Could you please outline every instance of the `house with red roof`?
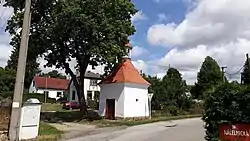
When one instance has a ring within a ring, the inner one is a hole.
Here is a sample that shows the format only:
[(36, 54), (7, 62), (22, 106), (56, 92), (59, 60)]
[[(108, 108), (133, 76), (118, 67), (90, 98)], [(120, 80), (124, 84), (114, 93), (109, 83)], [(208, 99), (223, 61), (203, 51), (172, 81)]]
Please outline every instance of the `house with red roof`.
[[(90, 100), (99, 100), (100, 90), (100, 88), (98, 84), (101, 80), (101, 76), (100, 74), (89, 71), (86, 71), (84, 78), (84, 92), (85, 98), (87, 101), (88, 102)], [(69, 86), (69, 93), (68, 100), (74, 102), (78, 102), (78, 98), (76, 88), (74, 85), (73, 81), (71, 79)], [(77, 74), (78, 79), (79, 78), (79, 74)]]
[(29, 93), (38, 93), (43, 94), (47, 93), (49, 98), (53, 98), (58, 99), (63, 96), (63, 93), (68, 90), (69, 83), (70, 81), (66, 79), (62, 79), (56, 78), (45, 77), (35, 76), (32, 81), (29, 89)]
[(114, 72), (113, 72), (106, 78), (100, 82), (101, 91), (100, 92), (99, 115), (108, 118), (106, 119), (124, 118), (145, 117), (149, 117), (149, 103), (148, 88), (151, 84), (145, 80), (140, 74), (138, 70), (133, 66), (131, 59), (131, 54), (132, 46), (129, 44), (124, 45), (127, 47), (129, 56), (125, 56), (123, 61)]

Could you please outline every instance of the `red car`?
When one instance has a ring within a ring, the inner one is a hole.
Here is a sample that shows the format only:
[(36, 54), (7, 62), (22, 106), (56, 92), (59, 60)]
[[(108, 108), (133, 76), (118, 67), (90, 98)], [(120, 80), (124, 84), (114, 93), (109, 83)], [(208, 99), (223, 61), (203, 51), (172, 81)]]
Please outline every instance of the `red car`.
[(78, 102), (68, 102), (63, 104), (63, 109), (69, 110), (72, 109), (80, 109), (80, 106)]

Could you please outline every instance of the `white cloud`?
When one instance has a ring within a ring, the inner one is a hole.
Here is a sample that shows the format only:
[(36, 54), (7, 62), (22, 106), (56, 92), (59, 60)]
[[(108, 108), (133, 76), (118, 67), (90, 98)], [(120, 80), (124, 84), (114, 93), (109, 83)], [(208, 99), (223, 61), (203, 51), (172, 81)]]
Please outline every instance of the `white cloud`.
[(10, 47), (12, 46), (9, 46), (10, 37), (7, 33), (3, 33), (1, 34), (0, 35), (0, 51), (1, 49), (0, 56), (0, 67), (5, 67), (7, 64), (7, 60), (8, 60), (11, 53), (12, 48)]
[(148, 53), (148, 52), (149, 51), (144, 48), (138, 46), (134, 46), (132, 50), (132, 57), (134, 58), (138, 57), (142, 55), (144, 55)]
[(136, 14), (131, 17), (132, 23), (135, 23), (139, 21), (146, 20), (147, 18), (147, 17), (142, 11), (138, 11)]
[(5, 7), (4, 8), (1, 4), (0, 9), (0, 15), (1, 17), (0, 22), (0, 26), (1, 30), (4, 30), (7, 23), (7, 21), (11, 16), (13, 13), (13, 8)]
[[(38, 61), (40, 64), (40, 66), (39, 66), (45, 74), (46, 73), (50, 71), (55, 70), (56, 70), (61, 73), (64, 74), (65, 74), (65, 69), (57, 69), (53, 66), (54, 67), (44, 67), (45, 64), (46, 66), (47, 60), (46, 62), (43, 58), (39, 58)], [(95, 73), (103, 74), (104, 72), (104, 66), (98, 66), (94, 69), (92, 69), (92, 66), (88, 66), (87, 70), (90, 71), (94, 72)], [(71, 70), (75, 73), (76, 73), (76, 68), (75, 70), (76, 64), (77, 64), (75, 59), (72, 59), (71, 62), (69, 62)]]
[(239, 38), (245, 38), (250, 39), (249, 32), (250, 34), (250, 15), (245, 13), (250, 13), (250, 1), (220, 0), (222, 1), (200, 0), (194, 10), (187, 14), (185, 18), (179, 25), (172, 23), (157, 25), (152, 26), (148, 31), (148, 41), (152, 44), (167, 46), (182, 46), (189, 47), (196, 46), (202, 44), (211, 45), (224, 44), (238, 39)]
[[(148, 42), (153, 45), (159, 45), (170, 48), (170, 51), (163, 58), (156, 60), (162, 64), (166, 65), (170, 64), (174, 67), (179, 68), (182, 73), (184, 78), (190, 83), (195, 82), (197, 71), (204, 59), (208, 55), (214, 57), (220, 65), (224, 65), (228, 66), (227, 72), (231, 73), (236, 72), (243, 64), (245, 60), (245, 54), (250, 51), (250, 15), (245, 13), (250, 13), (250, 1), (220, 0), (221, 1), (203, 0), (196, 0), (194, 8), (186, 14), (185, 19), (179, 24), (175, 23), (157, 24), (150, 27), (147, 36)], [(232, 79), (238, 79), (240, 75), (233, 75)], [(159, 74), (163, 72), (159, 70)]]
[(13, 9), (11, 8), (5, 8), (1, 6), (0, 7), (0, 17), (1, 15), (0, 24), (0, 51), (1, 49), (0, 56), (0, 67), (5, 67), (7, 63), (7, 59), (8, 60), (11, 53), (12, 48), (9, 45), (10, 38), (9, 34), (8, 34), (4, 32), (7, 22), (7, 21), (10, 17), (13, 11)]

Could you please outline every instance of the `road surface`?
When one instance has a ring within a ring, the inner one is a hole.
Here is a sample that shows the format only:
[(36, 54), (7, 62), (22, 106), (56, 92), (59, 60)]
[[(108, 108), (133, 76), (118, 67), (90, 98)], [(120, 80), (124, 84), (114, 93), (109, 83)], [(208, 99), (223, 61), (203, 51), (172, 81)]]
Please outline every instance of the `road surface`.
[[(203, 126), (204, 125), (200, 118), (192, 118), (194, 119), (189, 119), (173, 121), (172, 123), (170, 122), (161, 122), (155, 123), (136, 126), (126, 128), (126, 129), (108, 132), (106, 132), (98, 134), (86, 136), (68, 140), (66, 141), (204, 141), (205, 132)], [(172, 125), (176, 124), (176, 126)]]

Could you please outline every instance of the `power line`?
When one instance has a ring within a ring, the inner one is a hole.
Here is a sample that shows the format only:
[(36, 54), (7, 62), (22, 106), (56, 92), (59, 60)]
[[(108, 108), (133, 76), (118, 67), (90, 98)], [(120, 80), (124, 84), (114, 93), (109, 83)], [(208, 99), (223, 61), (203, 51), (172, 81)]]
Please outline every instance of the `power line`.
[(234, 75), (239, 74), (244, 67), (244, 64), (239, 70), (234, 73), (230, 73), (226, 72), (225, 73), (229, 75)]

